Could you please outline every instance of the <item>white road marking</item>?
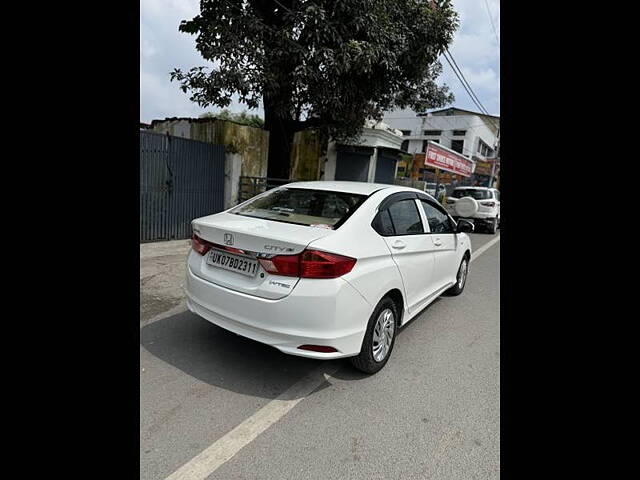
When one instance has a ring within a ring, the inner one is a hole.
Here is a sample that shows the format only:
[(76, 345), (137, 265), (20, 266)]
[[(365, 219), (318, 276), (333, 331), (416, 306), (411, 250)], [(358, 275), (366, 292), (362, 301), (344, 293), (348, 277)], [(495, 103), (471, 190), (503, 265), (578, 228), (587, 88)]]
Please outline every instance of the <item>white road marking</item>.
[[(165, 480), (204, 480), (272, 425), (280, 419), (318, 387), (327, 380), (339, 369), (340, 364), (324, 362), (322, 365), (304, 377), (283, 393), (249, 417), (206, 449), (168, 476)], [(472, 253), (471, 263), (501, 239), (499, 235)]]
[(472, 252), (471, 258), (470, 262), (472, 262), (485, 252), (488, 249), (500, 240), (500, 235), (498, 235), (498, 236), (480, 247), (476, 250)]
[(316, 389), (338, 370), (341, 364), (324, 362), (323, 364), (259, 410), (195, 457), (167, 477), (166, 480), (204, 480), (223, 464), (232, 458), (244, 447), (281, 418)]

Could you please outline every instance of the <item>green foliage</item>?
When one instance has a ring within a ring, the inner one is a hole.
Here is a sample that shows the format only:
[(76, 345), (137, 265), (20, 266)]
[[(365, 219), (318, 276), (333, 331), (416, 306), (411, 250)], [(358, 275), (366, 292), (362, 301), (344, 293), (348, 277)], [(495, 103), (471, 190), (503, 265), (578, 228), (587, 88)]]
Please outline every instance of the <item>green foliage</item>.
[(223, 108), (230, 105), (234, 94), (252, 110), (263, 104), (267, 129), (291, 132), (313, 127), (338, 139), (353, 138), (360, 133), (365, 119), (381, 119), (384, 112), (395, 107), (412, 108), (417, 111), (445, 106), (454, 100), (446, 86), (438, 86), (435, 81), (441, 72), (439, 56), (451, 41), (458, 23), (450, 0), (432, 1), (422, 0), (201, 0), (199, 15), (180, 24), (180, 31), (196, 36), (196, 47), (204, 59), (215, 64), (214, 68), (198, 66), (186, 71), (175, 69), (170, 78), (179, 82), (181, 89), (202, 107), (215, 106)]
[(217, 118), (215, 119), (230, 121), (244, 125), (260, 128), (264, 127), (264, 120), (260, 116), (253, 114), (248, 114), (246, 110), (239, 113), (234, 113), (225, 108), (222, 111), (215, 113), (208, 112), (199, 116), (202, 118)]

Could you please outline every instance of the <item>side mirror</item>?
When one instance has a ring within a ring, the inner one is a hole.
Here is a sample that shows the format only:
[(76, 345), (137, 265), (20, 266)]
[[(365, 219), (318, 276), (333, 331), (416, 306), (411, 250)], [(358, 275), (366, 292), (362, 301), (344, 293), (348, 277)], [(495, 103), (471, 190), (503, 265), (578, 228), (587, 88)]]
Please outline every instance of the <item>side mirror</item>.
[(462, 219), (457, 222), (457, 226), (456, 233), (472, 233), (474, 230), (474, 224), (466, 220)]

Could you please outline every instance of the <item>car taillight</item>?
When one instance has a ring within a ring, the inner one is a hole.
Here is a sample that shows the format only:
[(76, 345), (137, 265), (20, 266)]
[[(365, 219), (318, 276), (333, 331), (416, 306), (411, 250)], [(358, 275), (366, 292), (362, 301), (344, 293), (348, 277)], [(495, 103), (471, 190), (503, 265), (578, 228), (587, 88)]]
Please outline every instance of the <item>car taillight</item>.
[(211, 248), (211, 244), (205, 240), (202, 239), (193, 233), (191, 241), (191, 245), (194, 250), (201, 255), (205, 255)]
[(267, 259), (258, 259), (265, 270), (269, 273), (286, 276), (292, 276), (306, 278), (337, 278), (350, 272), (355, 264), (357, 260), (352, 258), (335, 254), (314, 250), (305, 250), (301, 254), (293, 255), (280, 255)]
[(279, 275), (299, 277), (300, 268), (300, 255), (278, 255), (280, 256), (275, 256), (269, 259), (259, 259), (258, 261), (267, 272)]
[(350, 272), (355, 264), (357, 260), (352, 258), (320, 251), (312, 250), (305, 250), (302, 254), (301, 263), (301, 277), (306, 278), (337, 278)]
[(481, 205), (493, 208), (494, 206), (495, 208), (495, 202), (481, 202)]

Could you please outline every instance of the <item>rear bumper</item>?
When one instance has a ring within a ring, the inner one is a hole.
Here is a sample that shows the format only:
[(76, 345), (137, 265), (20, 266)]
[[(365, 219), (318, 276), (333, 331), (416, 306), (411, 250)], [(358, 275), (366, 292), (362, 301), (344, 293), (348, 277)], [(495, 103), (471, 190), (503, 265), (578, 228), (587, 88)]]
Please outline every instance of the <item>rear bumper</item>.
[[(350, 284), (341, 279), (301, 279), (291, 294), (279, 300), (264, 299), (238, 292), (219, 286), (195, 276), (188, 267), (185, 291), (189, 310), (214, 324), (240, 335), (272, 346), (288, 354), (319, 359), (332, 359), (353, 356), (359, 354), (369, 317), (373, 309)], [(338, 352), (324, 353), (297, 349), (304, 344), (334, 347)]]

